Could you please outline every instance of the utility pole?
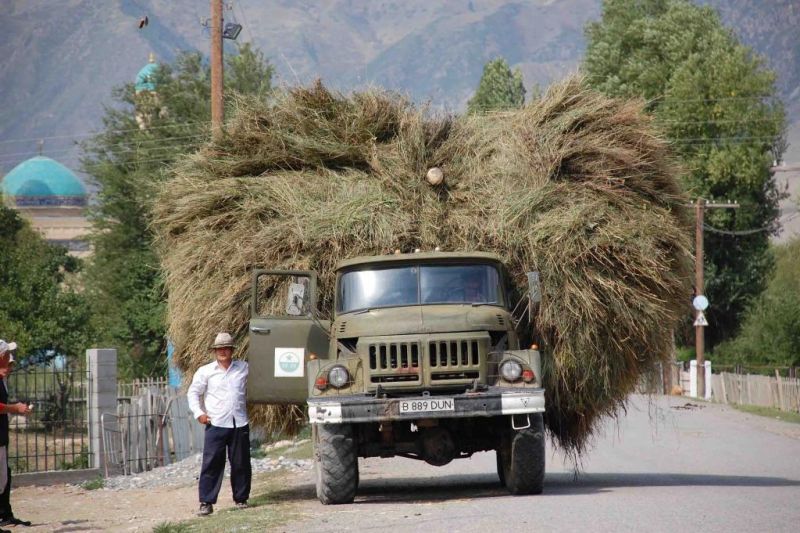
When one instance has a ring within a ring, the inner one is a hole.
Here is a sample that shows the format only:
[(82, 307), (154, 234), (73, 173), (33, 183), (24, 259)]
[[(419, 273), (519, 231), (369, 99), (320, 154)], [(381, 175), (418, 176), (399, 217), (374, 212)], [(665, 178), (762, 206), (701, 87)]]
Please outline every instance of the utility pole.
[(211, 0), (210, 4), (211, 10), (211, 45), (210, 56), (211, 78), (211, 110), (212, 134), (216, 139), (221, 134), (224, 117), (223, 96), (223, 66), (222, 25), (223, 21), (222, 12), (223, 7), (222, 0)]
[[(704, 295), (704, 235), (703, 231), (704, 221), (704, 212), (706, 204), (705, 199), (700, 199), (695, 203), (696, 227), (696, 244), (695, 267), (695, 287), (696, 296)], [(705, 398), (705, 377), (704, 354), (704, 326), (700, 323), (700, 314), (704, 311), (698, 310), (695, 322), (695, 336), (697, 371), (697, 393), (699, 398)]]
[[(739, 208), (738, 203), (709, 203), (701, 198), (694, 203), (696, 222), (696, 243), (695, 266), (695, 297), (704, 296), (704, 215), (706, 209), (721, 208)], [(707, 324), (702, 310), (696, 307), (695, 326), (695, 336), (697, 371), (697, 394), (699, 398), (705, 398), (705, 370), (704, 349), (705, 345), (704, 330)]]

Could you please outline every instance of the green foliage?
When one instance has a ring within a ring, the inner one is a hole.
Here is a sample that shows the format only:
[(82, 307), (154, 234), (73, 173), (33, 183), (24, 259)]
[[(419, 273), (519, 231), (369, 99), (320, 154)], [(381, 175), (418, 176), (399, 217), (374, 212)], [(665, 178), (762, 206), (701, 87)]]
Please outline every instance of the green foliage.
[(24, 221), (16, 211), (4, 205), (0, 196), (0, 334), (3, 338), (18, 342), (18, 351), (23, 357), (31, 354), (50, 350), (73, 357), (81, 356), (92, 338), (92, 331), (89, 325), (90, 310), (84, 295), (79, 289), (77, 276), (81, 266), (81, 260), (66, 254), (66, 249), (50, 245)]
[(774, 159), (779, 159), (785, 146), (784, 139), (785, 120), (782, 104), (776, 97), (775, 76), (751, 50), (740, 44), (711, 8), (697, 6), (685, 0), (605, 0), (602, 20), (587, 26), (588, 49), (583, 67), (592, 86), (613, 96), (641, 96), (649, 101), (648, 108), (673, 144), (685, 167), (684, 184), (693, 197), (735, 199), (742, 205), (738, 210), (715, 209), (706, 212), (706, 222), (711, 227), (731, 231), (764, 228), (760, 232), (736, 236), (707, 231), (705, 251), (706, 292), (711, 303), (707, 339), (711, 346), (735, 333), (748, 304), (763, 288), (771, 267), (768, 238), (778, 227), (778, 202), (781, 196), (768, 169)]
[(517, 68), (512, 72), (506, 61), (502, 58), (498, 58), (487, 63), (484, 67), (482, 76), (475, 94), (467, 103), (468, 113), (472, 113), (519, 108), (523, 106), (525, 101), (525, 90), (521, 71)]
[(153, 533), (183, 533), (191, 531), (191, 527), (189, 525), (176, 522), (162, 522), (153, 527)]
[[(61, 470), (68, 470), (85, 469), (89, 468), (89, 457), (88, 448), (82, 445), (78, 456), (74, 457), (72, 461), (62, 461), (60, 467)], [(102, 481), (102, 478), (99, 479)]]
[(731, 404), (737, 410), (756, 415), (784, 421), (790, 423), (800, 424), (800, 413), (789, 411), (782, 411), (778, 409), (767, 407), (748, 405), (743, 405)]
[(102, 477), (98, 477), (91, 480), (85, 482), (80, 486), (86, 490), (96, 490), (104, 488), (104, 480)]
[(714, 362), (741, 364), (757, 364), (773, 366), (800, 366), (800, 239), (795, 239), (791, 243), (773, 248), (776, 259), (775, 270), (765, 290), (754, 302), (748, 310), (740, 333), (733, 341), (721, 345), (715, 352)]
[[(145, 92), (136, 94), (132, 83), (114, 90), (114, 97), (119, 106), (106, 109), (104, 130), (84, 146), (84, 168), (98, 186), (97, 205), (92, 209), (94, 257), (87, 273), (87, 288), (94, 307), (94, 323), (102, 335), (101, 341), (118, 349), (121, 375), (128, 378), (142, 377), (164, 373), (166, 369), (164, 294), (158, 259), (151, 246), (150, 205), (155, 191), (169, 166), (179, 155), (194, 151), (207, 138), (210, 115), (210, 70), (200, 53), (184, 53), (171, 65), (161, 65), (156, 72), (156, 94)], [(273, 70), (260, 52), (246, 44), (240, 47), (238, 55), (226, 56), (226, 93), (228, 106), (232, 105), (236, 93), (254, 94), (263, 99), (270, 93)]]

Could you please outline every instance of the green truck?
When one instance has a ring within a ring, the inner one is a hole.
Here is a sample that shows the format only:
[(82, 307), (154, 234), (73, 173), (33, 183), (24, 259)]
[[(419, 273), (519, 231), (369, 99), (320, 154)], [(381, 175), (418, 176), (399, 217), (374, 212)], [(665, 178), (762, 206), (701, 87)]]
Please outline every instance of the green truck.
[[(254, 271), (250, 331), (248, 401), (259, 403), (307, 403), (313, 438), (317, 496), (323, 504), (352, 503), (359, 484), (358, 457), (407, 457), (440, 466), (480, 451), (496, 450), (498, 477), (512, 494), (537, 494), (542, 491), (545, 467), (545, 445), (543, 421), (545, 402), (541, 379), (541, 359), (536, 344), (522, 349), (513, 305), (522, 303), (499, 256), (487, 253), (448, 253), (436, 251), (355, 258), (341, 262), (336, 268), (336, 286), (328, 321), (317, 308), (317, 275), (312, 271)], [(529, 273), (529, 307), (537, 302), (538, 275)]]

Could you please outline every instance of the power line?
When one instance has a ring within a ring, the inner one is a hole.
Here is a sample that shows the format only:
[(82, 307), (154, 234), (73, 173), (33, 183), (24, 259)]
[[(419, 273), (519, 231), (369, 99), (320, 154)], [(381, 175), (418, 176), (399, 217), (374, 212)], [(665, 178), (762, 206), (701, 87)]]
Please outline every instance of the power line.
[(176, 128), (199, 124), (208, 126), (206, 121), (197, 121), (195, 122), (187, 122), (148, 127), (144, 130), (140, 127), (125, 129), (117, 129), (105, 130), (96, 132), (66, 135), (48, 136), (23, 139), (13, 139), (0, 141), (0, 144), (28, 142), (34, 142), (42, 140), (63, 139), (71, 139), (104, 135), (114, 133), (121, 133), (154, 130), (168, 128)]
[(238, 2), (233, 2), (234, 10), (237, 8), (241, 14), (243, 24), (249, 36), (251, 44), (254, 40), (253, 35), (249, 23), (247, 19), (246, 12), (243, 6)]
[(715, 124), (742, 123), (772, 123), (779, 124), (782, 120), (778, 118), (754, 118), (732, 119), (712, 119), (693, 121), (670, 120), (662, 119), (656, 117), (655, 122), (659, 124), (682, 125), (704, 124), (708, 125)]
[[(194, 139), (207, 138), (206, 134), (199, 134), (189, 136), (171, 137), (160, 139), (149, 139), (138, 141), (131, 140), (125, 141), (120, 141), (103, 145), (103, 150), (113, 147), (131, 147), (133, 152), (139, 147), (147, 149), (150, 145), (158, 145), (159, 147), (166, 144), (175, 146), (190, 143), (183, 141), (186, 139)], [(0, 154), (0, 161), (8, 161), (16, 158), (11, 156), (34, 156), (38, 154), (39, 150), (33, 151), (28, 150), (24, 152), (6, 153)], [(72, 146), (68, 148), (46, 149), (47, 154), (71, 152), (78, 146)]]
[(768, 94), (766, 95), (758, 95), (735, 97), (704, 98), (690, 99), (684, 99), (672, 98), (667, 95), (661, 95), (650, 100), (651, 102), (660, 101), (671, 103), (674, 102), (682, 103), (701, 102), (739, 101), (746, 100), (757, 100), (780, 99), (780, 96)]
[(747, 230), (741, 230), (737, 231), (725, 230), (713, 227), (707, 224), (703, 224), (703, 228), (707, 231), (714, 233), (732, 236), (745, 236), (763, 232), (768, 231), (772, 229), (771, 227), (765, 227)]
[(743, 143), (761, 140), (767, 141), (768, 140), (775, 140), (777, 136), (730, 136), (728, 137), (707, 137), (666, 139), (670, 143), (695, 144), (724, 142), (737, 143)]

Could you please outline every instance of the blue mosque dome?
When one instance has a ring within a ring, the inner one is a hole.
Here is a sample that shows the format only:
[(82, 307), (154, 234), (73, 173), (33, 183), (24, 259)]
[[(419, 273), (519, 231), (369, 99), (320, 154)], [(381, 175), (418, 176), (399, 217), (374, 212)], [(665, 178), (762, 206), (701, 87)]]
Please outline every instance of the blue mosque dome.
[(0, 188), (5, 196), (18, 206), (86, 206), (87, 191), (78, 177), (70, 170), (60, 163), (47, 157), (38, 156), (27, 160), (14, 167), (0, 182)]
[(155, 76), (158, 65), (155, 61), (155, 57), (151, 53), (149, 63), (144, 66), (137, 74), (135, 84), (135, 92), (138, 93), (144, 91), (155, 91), (156, 87), (155, 80)]

